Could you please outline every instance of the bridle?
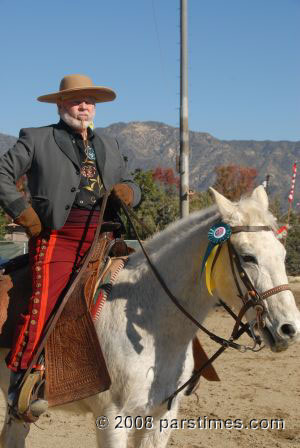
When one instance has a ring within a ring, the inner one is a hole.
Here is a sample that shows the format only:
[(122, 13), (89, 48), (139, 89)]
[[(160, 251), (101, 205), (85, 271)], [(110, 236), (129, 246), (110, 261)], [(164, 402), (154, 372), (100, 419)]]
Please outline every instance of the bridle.
[[(248, 309), (253, 308), (256, 312), (256, 319), (249, 323), (251, 333), (255, 342), (259, 343), (254, 331), (255, 327), (262, 329), (265, 325), (265, 319), (267, 312), (264, 300), (280, 292), (287, 290), (291, 290), (288, 284), (279, 285), (263, 292), (258, 292), (254, 286), (247, 272), (243, 267), (241, 263), (240, 258), (230, 239), (227, 242), (228, 251), (231, 269), (238, 293), (237, 295), (241, 298), (243, 305), (239, 315), (243, 317)], [(232, 234), (236, 234), (242, 232), (274, 231), (268, 226), (235, 226), (231, 228)], [(246, 289), (246, 293), (243, 294), (240, 284), (237, 279), (236, 270), (241, 281)]]
[[(242, 352), (249, 350), (254, 351), (258, 351), (262, 349), (262, 342), (260, 336), (254, 332), (256, 328), (263, 328), (265, 325), (265, 319), (267, 312), (265, 305), (263, 301), (268, 298), (282, 291), (290, 290), (289, 284), (284, 284), (280, 285), (263, 292), (259, 293), (254, 286), (246, 271), (242, 266), (239, 255), (230, 240), (230, 238), (226, 240), (232, 274), (237, 288), (238, 294), (242, 301), (242, 307), (237, 316), (221, 299), (220, 302), (225, 309), (236, 321), (229, 339), (225, 339), (212, 333), (199, 322), (182, 306), (177, 298), (173, 295), (150, 258), (139, 236), (131, 217), (132, 217), (143, 226), (143, 224), (132, 210), (127, 207), (122, 201), (121, 203), (123, 210), (134, 231), (141, 248), (149, 265), (160, 284), (176, 307), (190, 320), (213, 340), (221, 345), (214, 355), (209, 358), (198, 370), (194, 372), (190, 379), (186, 382), (163, 402), (168, 402), (168, 409), (170, 409), (172, 402), (176, 395), (188, 386), (197, 382), (205, 368), (209, 365), (229, 347), (236, 349)], [(232, 234), (244, 232), (274, 231), (270, 226), (234, 226), (230, 228)], [(235, 342), (245, 332), (253, 339), (254, 343), (253, 347), (239, 344)], [(243, 323), (242, 319), (251, 307), (256, 311), (256, 318), (250, 323)], [(217, 250), (212, 265), (212, 272), (223, 247), (225, 243), (221, 243)], [(246, 290), (244, 294), (238, 280), (237, 273)]]

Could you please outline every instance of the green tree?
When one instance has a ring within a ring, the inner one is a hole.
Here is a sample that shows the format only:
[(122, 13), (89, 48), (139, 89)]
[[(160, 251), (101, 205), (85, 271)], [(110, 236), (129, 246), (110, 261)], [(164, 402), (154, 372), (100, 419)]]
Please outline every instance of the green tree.
[[(137, 224), (137, 229), (142, 239), (145, 239), (154, 233), (164, 229), (168, 224), (179, 218), (179, 205), (178, 192), (172, 193), (169, 188), (167, 193), (161, 183), (155, 182), (152, 170), (144, 171), (137, 169), (134, 174), (134, 181), (140, 186), (142, 193), (141, 201), (138, 207), (136, 207), (135, 211), (139, 219), (146, 225), (148, 230), (146, 230)], [(133, 232), (127, 222), (126, 224), (127, 237), (131, 238), (135, 238)], [(123, 222), (126, 222), (126, 217), (124, 220), (124, 216), (122, 213), (122, 218)]]
[(286, 260), (286, 265), (287, 271), (289, 275), (300, 275), (300, 221), (299, 216), (293, 211), (290, 216), (289, 226), (288, 234), (286, 242), (286, 249), (287, 253)]
[[(144, 171), (137, 169), (134, 174), (134, 180), (140, 186), (142, 193), (141, 203), (136, 207), (135, 211), (139, 219), (147, 226), (148, 230), (143, 229), (140, 225), (136, 224), (137, 229), (142, 239), (144, 239), (159, 231), (163, 230), (165, 227), (179, 218), (179, 194), (176, 179), (170, 170), (160, 168), (155, 170)], [(196, 192), (190, 195), (190, 211), (192, 212), (209, 206), (213, 204), (213, 200), (209, 192)], [(124, 215), (122, 213), (122, 219), (125, 224), (127, 238), (136, 238)]]
[(196, 211), (201, 209), (206, 208), (214, 204), (214, 201), (211, 194), (210, 195), (209, 191), (204, 191), (206, 192), (194, 192), (194, 193), (190, 195), (190, 212)]
[(5, 229), (5, 227), (7, 224), (8, 223), (6, 215), (2, 208), (0, 206), (0, 239), (4, 239), (3, 238), (6, 232)]
[[(16, 185), (18, 191), (29, 201), (30, 201), (30, 197), (29, 192), (27, 186), (27, 177), (24, 175), (17, 180)], [(6, 232), (5, 227), (8, 223), (12, 222), (12, 220), (4, 211), (0, 206), (0, 239), (4, 239), (3, 238)]]
[(278, 195), (274, 197), (269, 201), (269, 209), (273, 215), (277, 218), (277, 219), (279, 223), (280, 218), (282, 215), (281, 205), (280, 201), (280, 197)]

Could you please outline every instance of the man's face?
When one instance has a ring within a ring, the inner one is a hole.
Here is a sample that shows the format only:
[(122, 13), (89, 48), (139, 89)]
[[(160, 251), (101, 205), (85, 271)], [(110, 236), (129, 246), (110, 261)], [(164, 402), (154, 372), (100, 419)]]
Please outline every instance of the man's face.
[(60, 116), (66, 121), (66, 117), (68, 120), (68, 124), (72, 126), (75, 129), (81, 129), (82, 127), (86, 127), (92, 122), (95, 115), (95, 100), (91, 97), (84, 97), (80, 96), (62, 100), (58, 104), (58, 108)]
[(76, 98), (68, 99), (62, 101), (62, 105), (69, 114), (74, 118), (85, 121), (92, 117), (95, 112), (95, 102), (93, 98), (89, 97), (80, 97)]

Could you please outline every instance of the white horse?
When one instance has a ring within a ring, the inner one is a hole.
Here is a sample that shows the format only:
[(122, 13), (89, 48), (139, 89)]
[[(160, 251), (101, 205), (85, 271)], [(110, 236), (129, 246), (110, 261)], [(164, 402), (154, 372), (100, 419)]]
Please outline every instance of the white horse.
[[(97, 323), (96, 328), (113, 384), (108, 391), (73, 404), (77, 411), (92, 411), (95, 418), (105, 416), (110, 420), (109, 428), (96, 430), (98, 448), (166, 448), (171, 429), (160, 432), (159, 420), (176, 418), (179, 398), (174, 399), (170, 412), (163, 401), (190, 377), (193, 369), (192, 342), (198, 328), (177, 309), (163, 290), (140, 251), (131, 256), (126, 267), (119, 275), (117, 281)], [(207, 234), (210, 227), (220, 218), (231, 226), (243, 225), (275, 227), (275, 219), (268, 210), (268, 199), (263, 187), (257, 187), (249, 198), (233, 203), (214, 191), (217, 205), (196, 213), (171, 225), (146, 244), (153, 262), (174, 294), (189, 313), (201, 323), (216, 302), (208, 293), (204, 278), (200, 279), (201, 264), (207, 245)], [(288, 282), (284, 266), (285, 250), (273, 232), (262, 230), (257, 232), (241, 232), (232, 236), (231, 241), (239, 255), (243, 267), (249, 275), (257, 291), (262, 292)], [(266, 321), (267, 330), (262, 332), (266, 344), (275, 352), (283, 350), (298, 339), (300, 331), (300, 315), (291, 292), (286, 290), (264, 300), (267, 312)], [(242, 308), (231, 270), (225, 242), (213, 272), (213, 279), (215, 283), (214, 298), (220, 297), (236, 309)], [(13, 420), (5, 424), (1, 436), (1, 447), (6, 448), (21, 448), (25, 446), (25, 438), (29, 430), (28, 426)], [(9, 374), (2, 363), (1, 375), (2, 389), (6, 394)], [(255, 310), (249, 310), (246, 317), (250, 321), (255, 318)], [(105, 419), (98, 419), (99, 425), (106, 426)], [(133, 429), (144, 425), (144, 430)], [(134, 426), (124, 430), (124, 426)], [(68, 409), (67, 405), (61, 408)]]

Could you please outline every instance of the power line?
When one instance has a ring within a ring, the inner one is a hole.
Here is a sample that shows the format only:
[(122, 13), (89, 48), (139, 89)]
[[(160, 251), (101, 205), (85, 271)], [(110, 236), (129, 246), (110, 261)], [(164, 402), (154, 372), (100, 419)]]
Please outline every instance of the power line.
[(165, 69), (164, 61), (161, 43), (158, 26), (156, 14), (155, 5), (154, 0), (152, 0), (152, 5), (153, 17), (155, 29), (158, 45), (160, 58), (160, 62), (162, 77), (164, 85), (164, 88), (167, 88), (166, 72)]

